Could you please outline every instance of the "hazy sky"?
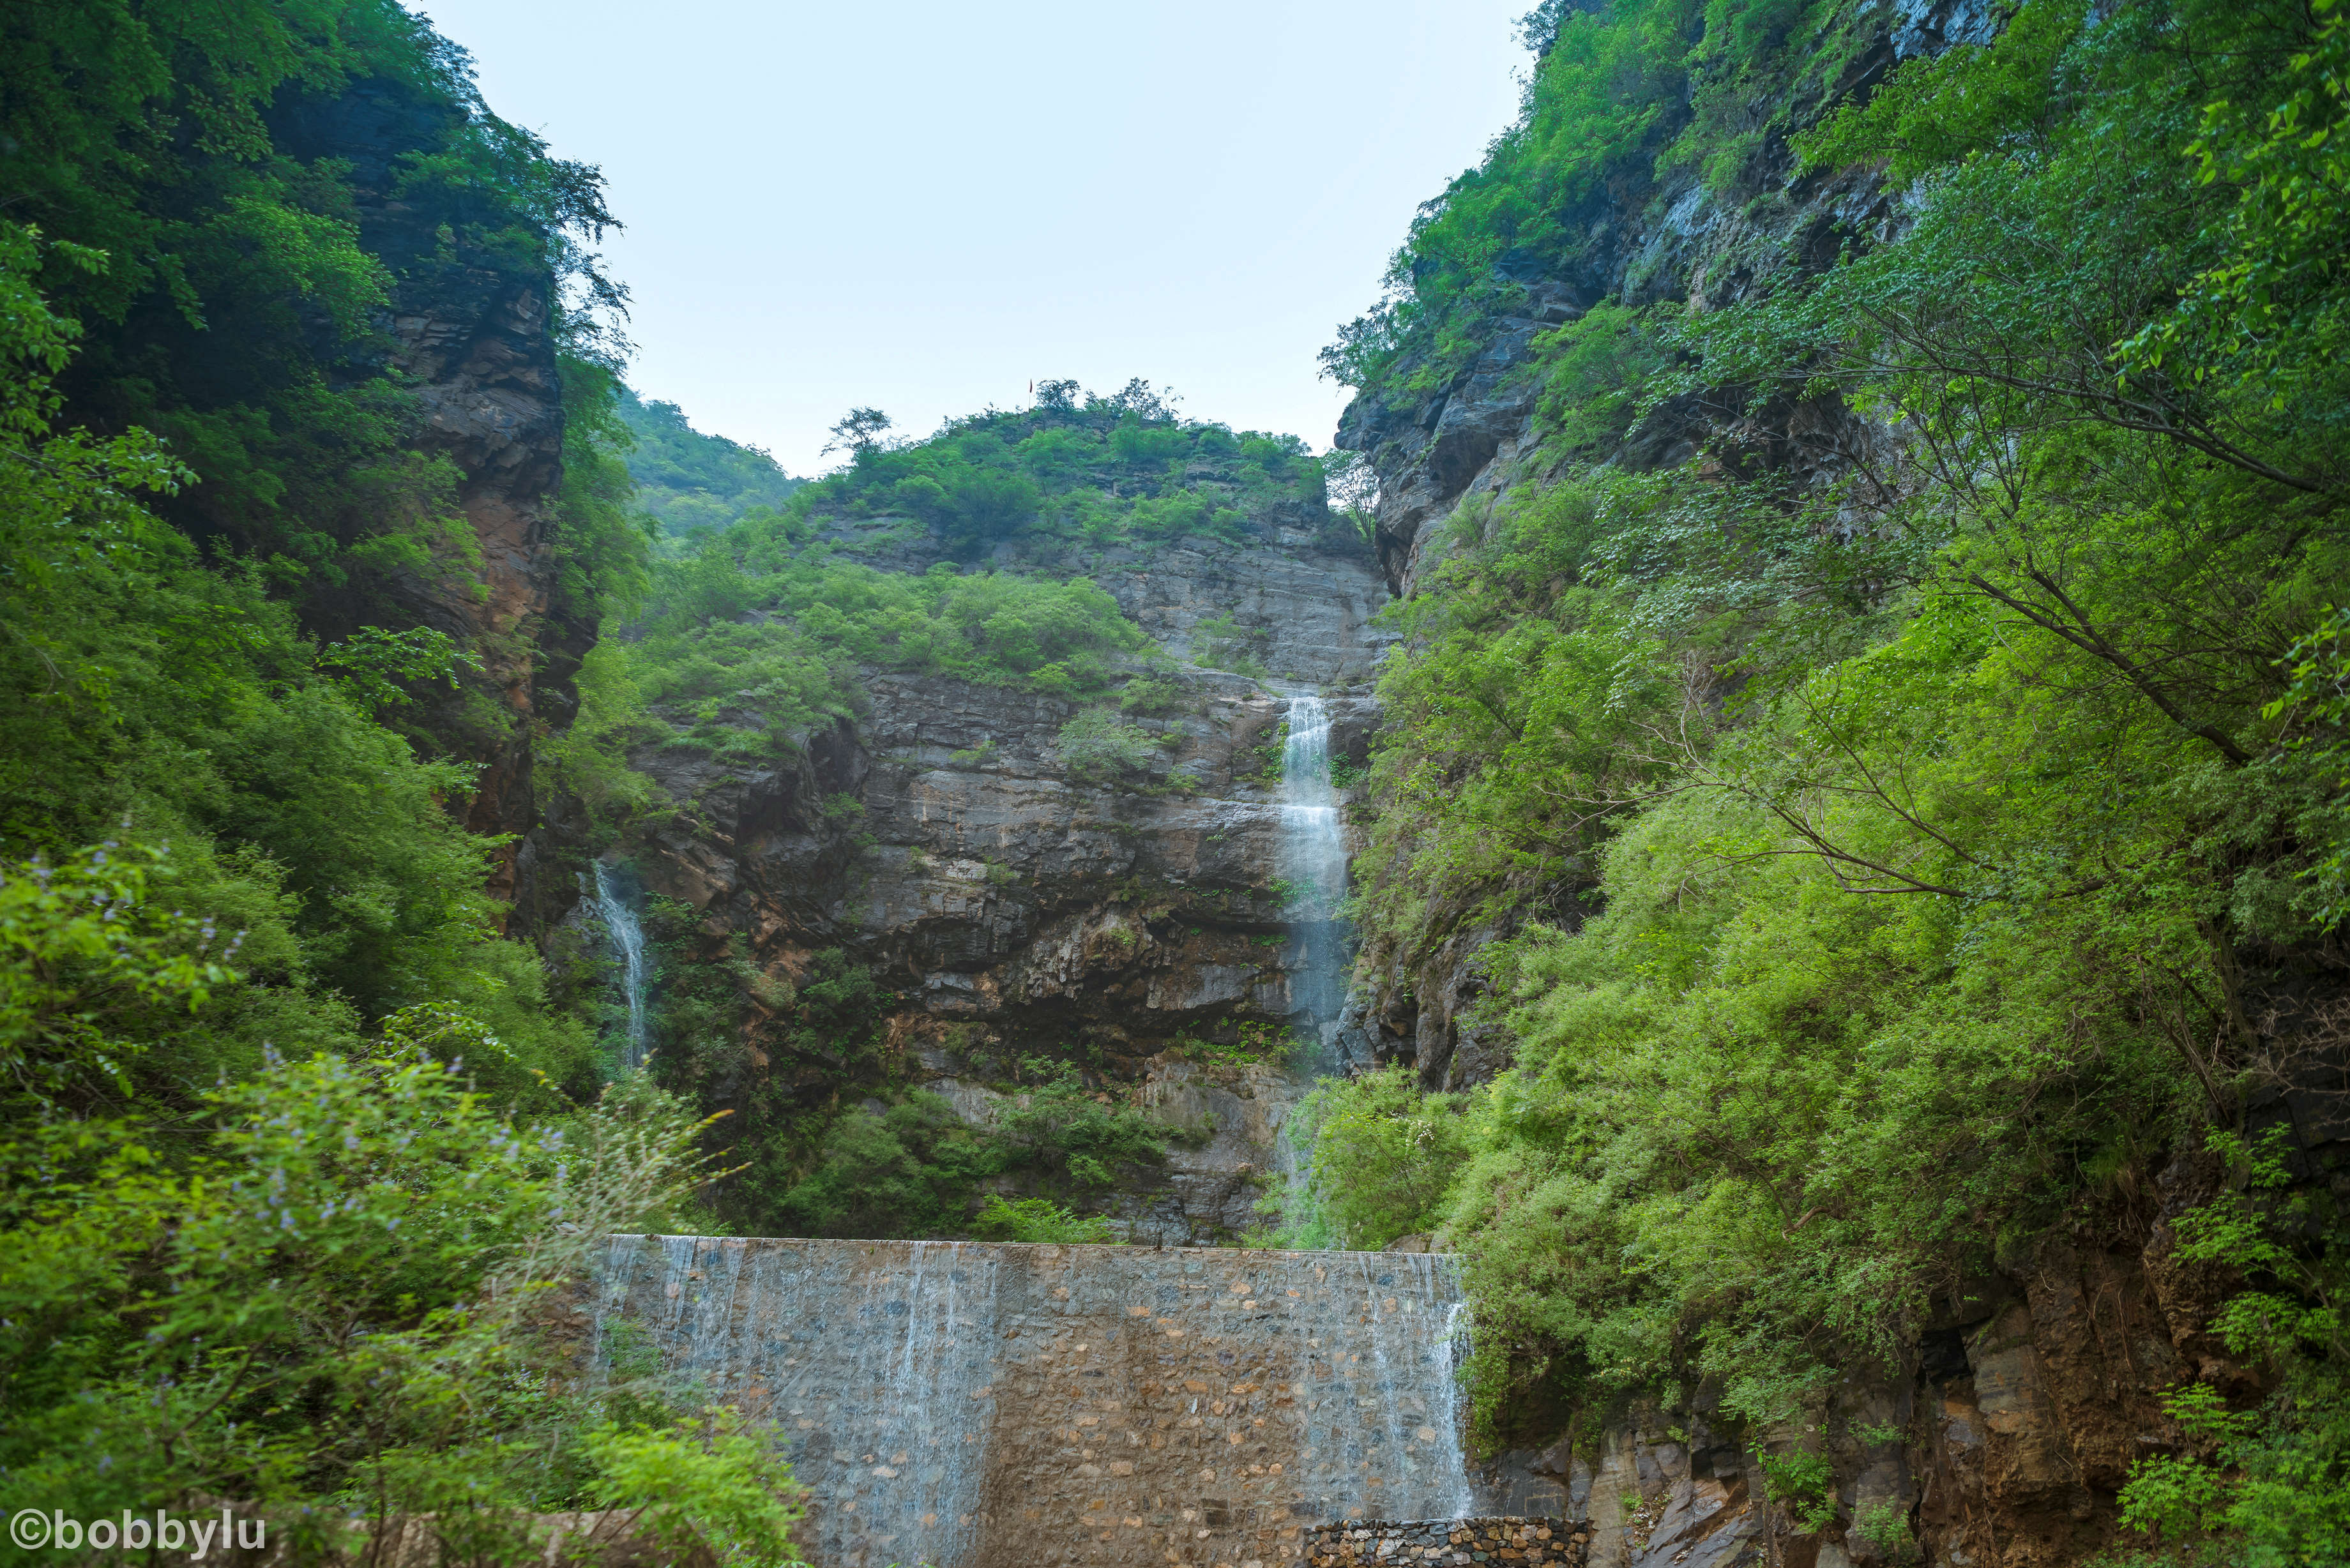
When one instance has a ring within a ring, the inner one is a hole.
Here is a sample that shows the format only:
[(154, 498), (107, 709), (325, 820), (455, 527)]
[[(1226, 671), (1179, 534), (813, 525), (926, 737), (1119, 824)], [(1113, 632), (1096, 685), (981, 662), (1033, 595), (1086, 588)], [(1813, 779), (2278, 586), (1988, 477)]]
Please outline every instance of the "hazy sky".
[(607, 244), (611, 269), (634, 290), (635, 386), (679, 404), (698, 427), (766, 447), (792, 472), (817, 472), (827, 428), (853, 405), (878, 406), (916, 433), (950, 416), (1023, 402), (1031, 379), (1059, 375), (1109, 391), (1137, 375), (1180, 392), (1185, 413), (1328, 441), (1345, 396), (1319, 376), (1315, 355), (1337, 324), (1367, 306), (1416, 206), (1471, 163), (1513, 115), (1524, 56), (1512, 25), (1533, 0), (1191, 0), (1178, 6), (1115, 0), (810, 5), (730, 0), (421, 0), (439, 29), (473, 53), (490, 106), (545, 136), (556, 154), (601, 164), (625, 233)]

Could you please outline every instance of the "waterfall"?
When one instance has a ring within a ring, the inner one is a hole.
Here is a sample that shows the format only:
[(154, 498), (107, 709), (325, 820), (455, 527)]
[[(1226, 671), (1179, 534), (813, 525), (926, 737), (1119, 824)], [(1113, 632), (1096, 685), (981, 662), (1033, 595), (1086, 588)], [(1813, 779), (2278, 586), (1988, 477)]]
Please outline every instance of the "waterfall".
[(598, 910), (605, 924), (615, 960), (620, 964), (627, 1014), (624, 1068), (632, 1072), (643, 1065), (647, 1044), (645, 944), (642, 926), (625, 897), (623, 884), (612, 867), (599, 861), (595, 865), (594, 882)]
[(1110, 1568), (1174, 1560), (1189, 1567), (1287, 1561), (1300, 1521), (1462, 1517), (1493, 1510), (1468, 1472), (1456, 1366), (1464, 1312), (1456, 1262), (1447, 1256), (949, 1242), (660, 1237), (614, 1237), (599, 1281), (592, 1356), (608, 1369), (648, 1348), (657, 1355), (680, 1404), (732, 1404), (787, 1438), (796, 1476), (812, 1489), (811, 1556), (832, 1568), (984, 1568), (1005, 1563)]
[(1321, 1074), (1336, 1068), (1335, 1040), (1347, 988), (1349, 957), (1340, 906), (1347, 892), (1347, 859), (1336, 791), (1331, 781), (1328, 712), (1318, 696), (1300, 691), (1290, 695), (1281, 790), (1281, 873), (1291, 890), (1290, 917), (1301, 950), (1293, 994), (1313, 1033), (1315, 1049), (1301, 1066)]

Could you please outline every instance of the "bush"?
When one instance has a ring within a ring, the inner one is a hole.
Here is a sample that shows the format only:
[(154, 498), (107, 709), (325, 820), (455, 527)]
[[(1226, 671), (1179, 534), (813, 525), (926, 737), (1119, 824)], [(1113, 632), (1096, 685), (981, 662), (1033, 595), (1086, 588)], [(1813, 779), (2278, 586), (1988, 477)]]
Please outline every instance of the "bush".
[(1103, 1244), (1116, 1241), (1109, 1220), (1101, 1216), (1080, 1216), (1045, 1199), (1034, 1198), (1007, 1201), (1002, 1196), (991, 1195), (972, 1228), (973, 1237), (982, 1241)]
[(1157, 738), (1137, 726), (1124, 723), (1105, 710), (1088, 710), (1071, 718), (1059, 729), (1056, 744), (1061, 760), (1074, 779), (1098, 780), (1149, 768), (1158, 756)]
[(1441, 1217), (1442, 1205), (1468, 1147), (1467, 1130), (1454, 1106), (1442, 1098), (1421, 1096), (1409, 1067), (1399, 1064), (1342, 1080), (1326, 1080), (1310, 1095), (1293, 1123), (1292, 1137), (1302, 1141), (1314, 1193), (1343, 1247), (1376, 1251), (1403, 1235), (1433, 1229)]

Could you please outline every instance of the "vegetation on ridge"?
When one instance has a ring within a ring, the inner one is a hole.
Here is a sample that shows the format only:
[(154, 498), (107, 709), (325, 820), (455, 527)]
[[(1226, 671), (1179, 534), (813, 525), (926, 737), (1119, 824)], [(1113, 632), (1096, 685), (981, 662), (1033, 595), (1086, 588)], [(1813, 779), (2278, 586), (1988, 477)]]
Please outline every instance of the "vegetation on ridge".
[[(1385, 1072), (1330, 1088), (1312, 1118), (1319, 1220), (1357, 1246), (1433, 1227), (1464, 1254), (1480, 1318), (1474, 1399), (1488, 1437), (1531, 1436), (1638, 1395), (1705, 1396), (1757, 1436), (1809, 1425), (1845, 1445), (1833, 1397), (1854, 1365), (1894, 1365), (1932, 1296), (1986, 1265), (2023, 1272), (2050, 1232), (2145, 1245), (2144, 1182), (2168, 1158), (2216, 1174), (2220, 1196), (2178, 1222), (2183, 1246), (2244, 1283), (2217, 1326), (2249, 1370), (2235, 1390), (2176, 1389), (2165, 1428), (2178, 1458), (2140, 1464), (2122, 1496), (2138, 1545), (2179, 1561), (2339, 1563), (2350, 1555), (2350, 1386), (2341, 1293), (2350, 1228), (2305, 1155), (2259, 1144), (2257, 1098), (2344, 1051), (2338, 977), (2350, 827), (2344, 369), (2338, 348), (2350, 35), (2336, 6), (2026, 0), (1994, 43), (1909, 61), (1860, 106), (1820, 116), (1850, 7), (1679, 6), (1619, 1), (1543, 12), (1556, 30), (1517, 128), (1422, 217), (1397, 265), (1402, 297), (1346, 335), (1332, 362), (1370, 397), (1405, 403), (1440, 385), (1525, 275), (1572, 270), (1601, 198), (1636, 200), (1689, 159), (1750, 240), (1828, 174), (1874, 166), (1898, 193), (1905, 228), (1835, 236), (1846, 258), (1734, 254), (1706, 264), (1748, 290), (1732, 309), (1646, 304), (1638, 263), (1618, 298), (1551, 330), (1527, 372), (1546, 437), (1506, 495), (1461, 502), (1419, 593), (1388, 613), (1407, 640), (1382, 679), (1371, 850), (1359, 866), (1368, 974), (1406, 974), (1458, 932), (1498, 923), (1475, 1024), (1511, 1041), (1514, 1065), (1468, 1091)], [(1761, 99), (1758, 143), (1722, 135), (1706, 106), (1723, 82)], [(1670, 435), (1707, 443), (1685, 467), (1650, 467)]]
[[(392, 1515), (432, 1514), (452, 1560), (510, 1561), (541, 1552), (536, 1513), (618, 1504), (745, 1564), (789, 1562), (793, 1486), (775, 1444), (638, 1367), (583, 1393), (548, 1306), (603, 1231), (671, 1224), (702, 1175), (698, 1119), (642, 1083), (606, 1094), (590, 965), (550, 969), (529, 943), (505, 939), (484, 879), (500, 843), (460, 825), (480, 753), (510, 743), (516, 721), (483, 671), (529, 651), (419, 624), (418, 604), (476, 592), (481, 553), (411, 382), (389, 365), (390, 305), (480, 287), (556, 301), (547, 372), (566, 406), (551, 620), (588, 628), (642, 587), (646, 549), (613, 449), (610, 290), (583, 248), (605, 222), (595, 171), (558, 162), (479, 104), (459, 53), (390, 0), (287, 5), (105, 0), (8, 11), (0, 36), (0, 1469), (19, 1505), (86, 1519), (237, 1500), (299, 1554), (342, 1549)], [(339, 116), (357, 99), (388, 109), (373, 143)]]
[(1296, 436), (1232, 431), (1222, 424), (1180, 419), (1166, 395), (1139, 379), (1108, 397), (1087, 393), (1073, 381), (1045, 380), (1030, 410), (987, 412), (953, 421), (919, 442), (891, 440), (888, 418), (872, 410), (858, 410), (836, 428), (837, 445), (851, 456), (847, 467), (795, 496), (786, 512), (794, 520), (899, 518), (935, 533), (950, 557), (969, 562), (1016, 538), (1087, 545), (1154, 544), (1193, 535), (1237, 542), (1283, 511), (1298, 525), (1320, 525), (1326, 488), (1324, 466)]
[(620, 389), (616, 412), (632, 441), (624, 460), (639, 504), (659, 519), (663, 534), (676, 539), (725, 527), (754, 507), (777, 507), (807, 481), (787, 474), (764, 450), (693, 430), (676, 403), (643, 400), (630, 389)]

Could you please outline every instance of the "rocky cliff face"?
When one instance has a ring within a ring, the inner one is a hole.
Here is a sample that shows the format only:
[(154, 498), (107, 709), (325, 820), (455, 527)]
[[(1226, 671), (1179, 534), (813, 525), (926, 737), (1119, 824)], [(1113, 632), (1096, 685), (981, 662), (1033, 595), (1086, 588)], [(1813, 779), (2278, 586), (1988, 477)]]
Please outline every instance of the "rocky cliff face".
[[(546, 271), (460, 237), (483, 214), (459, 211), (450, 200), (402, 192), (403, 158), (435, 147), (462, 111), (449, 100), (373, 78), (332, 99), (296, 101), (276, 116), (277, 136), (294, 156), (347, 162), (362, 244), (381, 258), (396, 280), (390, 310), (376, 324), (387, 347), (384, 361), (406, 381), (415, 400), (414, 448), (454, 465), (459, 507), (473, 546), (446, 549), (433, 570), (401, 573), (390, 585), (407, 624), (435, 627), (478, 654), (484, 667), (463, 693), (433, 700), (422, 723), (452, 752), (482, 764), (466, 826), (482, 834), (526, 836), (537, 826), (531, 781), (533, 724), (567, 722), (577, 704), (570, 684), (596, 629), (561, 613), (556, 495), (562, 482), (564, 413), (552, 316), (556, 281)], [(507, 905), (536, 891), (522, 885), (528, 859), (519, 843), (500, 852), (489, 889)], [(312, 614), (338, 635), (359, 612), (328, 598)]]
[[(1813, 271), (1831, 265), (1846, 243), (1891, 237), (1904, 219), (1866, 170), (1800, 175), (1783, 143), (1763, 152), (1760, 193), (1715, 194), (1692, 169), (1656, 181), (1630, 177), (1606, 189), (1575, 214), (1591, 237), (1576, 262), (1555, 276), (1521, 251), (1504, 254), (1496, 276), (1516, 286), (1517, 306), (1488, 323), (1474, 359), (1428, 392), (1363, 395), (1344, 412), (1336, 445), (1364, 454), (1377, 476), (1376, 550), (1389, 589), (1402, 597), (1421, 590), (1443, 554), (1441, 524), (1466, 501), (1501, 499), (1519, 485), (1549, 478), (1565, 456), (1544, 449), (1536, 423), (1535, 338), (1608, 299), (1634, 306), (1677, 300), (1694, 312), (1738, 303), (1791, 267)], [(1351, 1024), (1379, 1058), (1412, 1061), (1430, 1089), (1483, 1082), (1508, 1064), (1506, 1043), (1463, 1027), (1461, 1018), (1480, 993), (1475, 955), (1510, 927), (1489, 924), (1442, 933), (1422, 951), (1373, 953), (1367, 986), (1352, 1005)], [(1838, 411), (1779, 406), (1736, 417), (1684, 399), (1645, 421), (1610, 461), (1640, 470), (1699, 460), (1740, 470), (1769, 466), (1823, 480), (1839, 472), (1834, 452), (1882, 440), (1885, 433)], [(1904, 0), (1885, 12), (1882, 32), (1854, 57), (1834, 91), (1842, 99), (1871, 86), (1904, 59), (1993, 37), (1998, 25), (1980, 0)], [(1390, 379), (1399, 387), (1411, 379), (1408, 364)]]
[[(2069, 1564), (2096, 1554), (2115, 1539), (2116, 1494), (2133, 1462), (2186, 1442), (2156, 1396), (2186, 1380), (2246, 1389), (2248, 1375), (2204, 1329), (2228, 1282), (2172, 1258), (2171, 1220), (2217, 1191), (2216, 1171), (2181, 1154), (2126, 1198), (2082, 1208), (2030, 1249), (1919, 1321), (1892, 1365), (1852, 1367), (1820, 1427), (1757, 1435), (1726, 1430), (1709, 1389), (1675, 1407), (1623, 1409), (1506, 1461), (1566, 1486), (1569, 1515), (1591, 1526), (1590, 1568), (1707, 1568), (1767, 1561), (1804, 1568), (1893, 1563), (1921, 1549), (1930, 1563)], [(1367, 454), (1378, 477), (1377, 550), (1389, 587), (1400, 597), (1421, 591), (1442, 555), (1443, 522), (1464, 503), (1545, 479), (1561, 460), (1542, 449), (1527, 368), (1536, 335), (1609, 297), (1632, 305), (1676, 299), (1699, 311), (1746, 298), (1770, 266), (1825, 267), (1848, 238), (1891, 237), (1902, 218), (1866, 172), (1797, 177), (1782, 153), (1783, 184), (1767, 197), (1736, 205), (1710, 195), (1692, 175), (1608, 193), (1586, 213), (1596, 243), (1566, 276), (1503, 258), (1502, 273), (1523, 286), (1519, 312), (1493, 321), (1473, 364), (1425, 396), (1359, 399), (1345, 414), (1338, 444)], [(1348, 1012), (1370, 1054), (1411, 1063), (1430, 1089), (1483, 1082), (1510, 1063), (1507, 1035), (1461, 1021), (1482, 990), (1476, 954), (1510, 927), (1492, 923), (1442, 931), (1418, 951), (1374, 951)], [(1834, 448), (1893, 438), (1841, 411), (1783, 408), (1732, 419), (1684, 401), (1651, 419), (1611, 460), (1637, 469), (1700, 462), (1830, 477)], [(1908, 57), (1991, 37), (1997, 26), (1982, 5), (1905, 0), (1839, 88), (1849, 95)], [(1761, 1454), (1825, 1453), (1844, 1524), (1806, 1534), (1770, 1504)], [(2309, 1116), (2273, 1095), (2256, 1118), (2291, 1127), (2304, 1149), (2350, 1133), (2334, 1112)]]
[[(1081, 705), (1045, 694), (940, 677), (868, 672), (866, 712), (810, 738), (787, 764), (760, 768), (656, 745), (630, 759), (657, 783), (669, 809), (622, 851), (650, 889), (698, 910), (697, 958), (798, 983), (820, 950), (839, 948), (890, 988), (884, 1033), (902, 1076), (938, 1091), (976, 1125), (1000, 1115), (1020, 1057), (1035, 1053), (1084, 1062), (1088, 1079), (1211, 1137), (1174, 1152), (1159, 1183), (1120, 1199), (1135, 1235), (1170, 1241), (1221, 1241), (1262, 1221), (1253, 1207), (1280, 1157), (1275, 1137), (1298, 1086), (1269, 1067), (1210, 1068), (1165, 1054), (1177, 1036), (1229, 1037), (1239, 1020), (1291, 1020), (1305, 950), (1279, 877), (1283, 821), (1274, 776), (1288, 691), (1326, 692), (1336, 754), (1362, 758), (1372, 717), (1367, 685), (1384, 640), (1367, 621), (1388, 595), (1369, 560), (1313, 529), (1282, 527), (1251, 542), (1106, 550), (1009, 544), (995, 564), (1096, 580), (1172, 654), (1187, 653), (1201, 619), (1227, 616), (1244, 626), (1265, 678), (1178, 666), (1172, 704), (1132, 719), (1159, 746), (1148, 768), (1108, 779), (1073, 772), (1058, 753), (1057, 732)], [(754, 985), (749, 993), (743, 1053), (714, 1096), (722, 1103), (781, 1085), (820, 1095), (834, 1067), (827, 1061), (780, 1059)], [(835, 527), (842, 545), (876, 566), (920, 572), (945, 546), (898, 518)]]

